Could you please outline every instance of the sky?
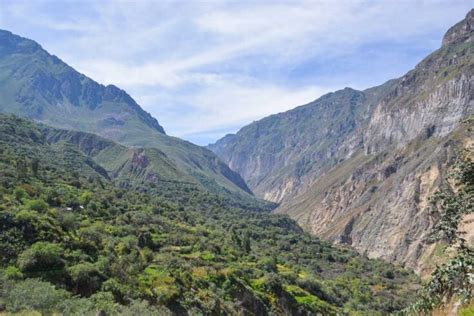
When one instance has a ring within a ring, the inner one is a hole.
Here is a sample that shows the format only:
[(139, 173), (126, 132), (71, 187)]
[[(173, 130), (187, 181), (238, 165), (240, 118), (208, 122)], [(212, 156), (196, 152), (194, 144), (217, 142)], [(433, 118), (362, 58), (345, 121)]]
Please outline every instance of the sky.
[(347, 87), (364, 89), (403, 75), (427, 55), (439, 47), (443, 34), (472, 8), (472, 0), (420, 1), (413, 0), (357, 1), (335, 0), (329, 1), (248, 1), (165, 1), (44, 1), (0, 0), (0, 28), (37, 41), (47, 50), (81, 72), (102, 84), (113, 84), (127, 91), (142, 107), (156, 118), (169, 134), (203, 145), (214, 142), (228, 133), (234, 133), (247, 124), (271, 114), (282, 112), (314, 100), (325, 93)]

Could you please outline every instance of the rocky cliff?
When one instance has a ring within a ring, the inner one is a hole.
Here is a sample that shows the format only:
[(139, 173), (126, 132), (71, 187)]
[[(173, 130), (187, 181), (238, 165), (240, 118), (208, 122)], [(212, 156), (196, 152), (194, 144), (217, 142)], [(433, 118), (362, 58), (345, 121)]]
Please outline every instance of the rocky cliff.
[(444, 175), (456, 151), (467, 146), (473, 136), (468, 123), (462, 124), (463, 119), (474, 113), (474, 52), (473, 11), (446, 33), (442, 47), (427, 57), (412, 70), (402, 77), (370, 89), (359, 91), (347, 88), (324, 96), (309, 104), (284, 113), (274, 115), (244, 127), (235, 135), (229, 135), (209, 147), (233, 168), (240, 173), (257, 195), (282, 204), (276, 211), (289, 214), (309, 231), (339, 243), (349, 244), (372, 257), (380, 257), (421, 269), (436, 247), (425, 240), (434, 222), (428, 212), (428, 198), (444, 181)]

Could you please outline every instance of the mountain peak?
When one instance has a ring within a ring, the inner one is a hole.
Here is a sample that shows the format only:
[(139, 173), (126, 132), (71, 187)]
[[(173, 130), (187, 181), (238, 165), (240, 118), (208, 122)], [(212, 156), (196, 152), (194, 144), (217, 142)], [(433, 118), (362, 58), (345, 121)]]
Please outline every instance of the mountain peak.
[(474, 9), (471, 9), (463, 20), (459, 22), (448, 30), (443, 38), (442, 45), (445, 46), (450, 44), (463, 43), (473, 41), (474, 35)]
[(14, 34), (11, 32), (6, 30), (0, 29), (0, 56), (3, 55), (16, 53), (20, 52), (24, 52), (31, 53), (42, 48), (39, 44), (32, 40), (30, 40)]
[(0, 106), (0, 111), (12, 113), (53, 124), (56, 120), (64, 128), (84, 129), (83, 125), (78, 124), (78, 118), (70, 113), (79, 115), (81, 106), (87, 113), (87, 121), (91, 130), (96, 132), (106, 130), (110, 133), (115, 134), (118, 127), (128, 122), (128, 126), (134, 126), (138, 130), (145, 126), (161, 134), (165, 134), (164, 129), (154, 117), (140, 107), (133, 98), (123, 90), (113, 85), (104, 86), (78, 72), (57, 57), (47, 52), (35, 41), (16, 35), (9, 31), (0, 29), (0, 77), (8, 88), (4, 88), (9, 97), (9, 102), (4, 101)]

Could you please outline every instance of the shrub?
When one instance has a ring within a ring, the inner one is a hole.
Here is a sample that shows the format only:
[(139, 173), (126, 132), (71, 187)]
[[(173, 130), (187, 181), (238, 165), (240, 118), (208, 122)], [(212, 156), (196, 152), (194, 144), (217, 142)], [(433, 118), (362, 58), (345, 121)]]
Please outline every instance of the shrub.
[(156, 315), (165, 316), (171, 316), (172, 314), (170, 310), (163, 306), (150, 306), (147, 301), (143, 301), (133, 300), (129, 305), (121, 308), (120, 314), (126, 316), (152, 316)]
[(95, 292), (100, 288), (103, 278), (102, 274), (99, 271), (94, 264), (89, 263), (80, 263), (76, 265), (69, 268), (68, 270), (70, 274), (72, 280), (75, 293), (85, 296), (89, 296)]
[(322, 313), (325, 315), (337, 315), (336, 311), (333, 306), (322, 300), (316, 296), (309, 293), (297, 286), (292, 285), (288, 285), (284, 287), (286, 292), (292, 296), (295, 300), (295, 301), (304, 306), (308, 309), (314, 312), (318, 313)]
[(105, 313), (105, 315), (116, 315), (120, 313), (120, 308), (119, 304), (115, 303), (114, 297), (112, 293), (108, 292), (98, 292), (91, 296), (90, 299), (94, 306), (95, 310), (102, 314), (103, 313)]
[(36, 199), (38, 200), (32, 200), (27, 203), (28, 208), (35, 211), (40, 212), (44, 212), (48, 210), (48, 204), (44, 201), (40, 199)]
[(7, 311), (12, 312), (26, 311), (36, 310), (46, 314), (49, 313), (55, 309), (58, 303), (68, 298), (69, 294), (65, 291), (60, 289), (56, 289), (52, 284), (35, 279), (28, 279), (15, 284), (7, 296), (5, 306)]
[(24, 198), (27, 197), (28, 194), (27, 193), (24, 189), (20, 188), (16, 188), (14, 191), (14, 195), (16, 200), (19, 201), (20, 201)]
[(21, 253), (18, 259), (18, 266), (22, 272), (30, 273), (46, 271), (56, 270), (60, 269), (65, 265), (61, 257), (63, 249), (60, 245), (52, 243), (46, 242), (37, 242), (28, 249)]
[(167, 272), (163, 270), (159, 267), (155, 265), (150, 265), (145, 269), (143, 273), (139, 278), (140, 287), (145, 294), (151, 298), (155, 298), (159, 302), (164, 304), (168, 303), (177, 297), (179, 293), (176, 284), (176, 280)]
[(23, 278), (23, 274), (17, 267), (13, 266), (9, 266), (5, 269), (4, 273), (5, 277), (10, 280), (18, 280)]

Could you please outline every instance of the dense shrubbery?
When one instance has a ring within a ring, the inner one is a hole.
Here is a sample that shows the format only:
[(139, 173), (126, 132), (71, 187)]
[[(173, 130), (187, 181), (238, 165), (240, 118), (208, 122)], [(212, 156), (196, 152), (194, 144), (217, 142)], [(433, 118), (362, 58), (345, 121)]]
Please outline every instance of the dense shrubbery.
[(12, 118), (3, 118), (0, 122), (0, 227), (0, 311), (17, 312), (21, 311), (60, 312), (64, 314), (93, 315), (100, 311), (110, 314), (146, 315), (174, 313), (235, 314), (239, 313), (266, 314), (313, 314), (317, 313), (330, 314), (358, 311), (367, 314), (388, 313), (408, 305), (411, 286), (417, 280), (412, 274), (382, 262), (365, 258), (348, 249), (338, 249), (305, 233), (289, 218), (270, 214), (246, 205), (229, 204), (224, 200), (187, 184), (139, 183), (116, 183), (97, 173), (85, 157), (71, 146), (52, 146), (43, 141), (39, 130), (32, 123)]

